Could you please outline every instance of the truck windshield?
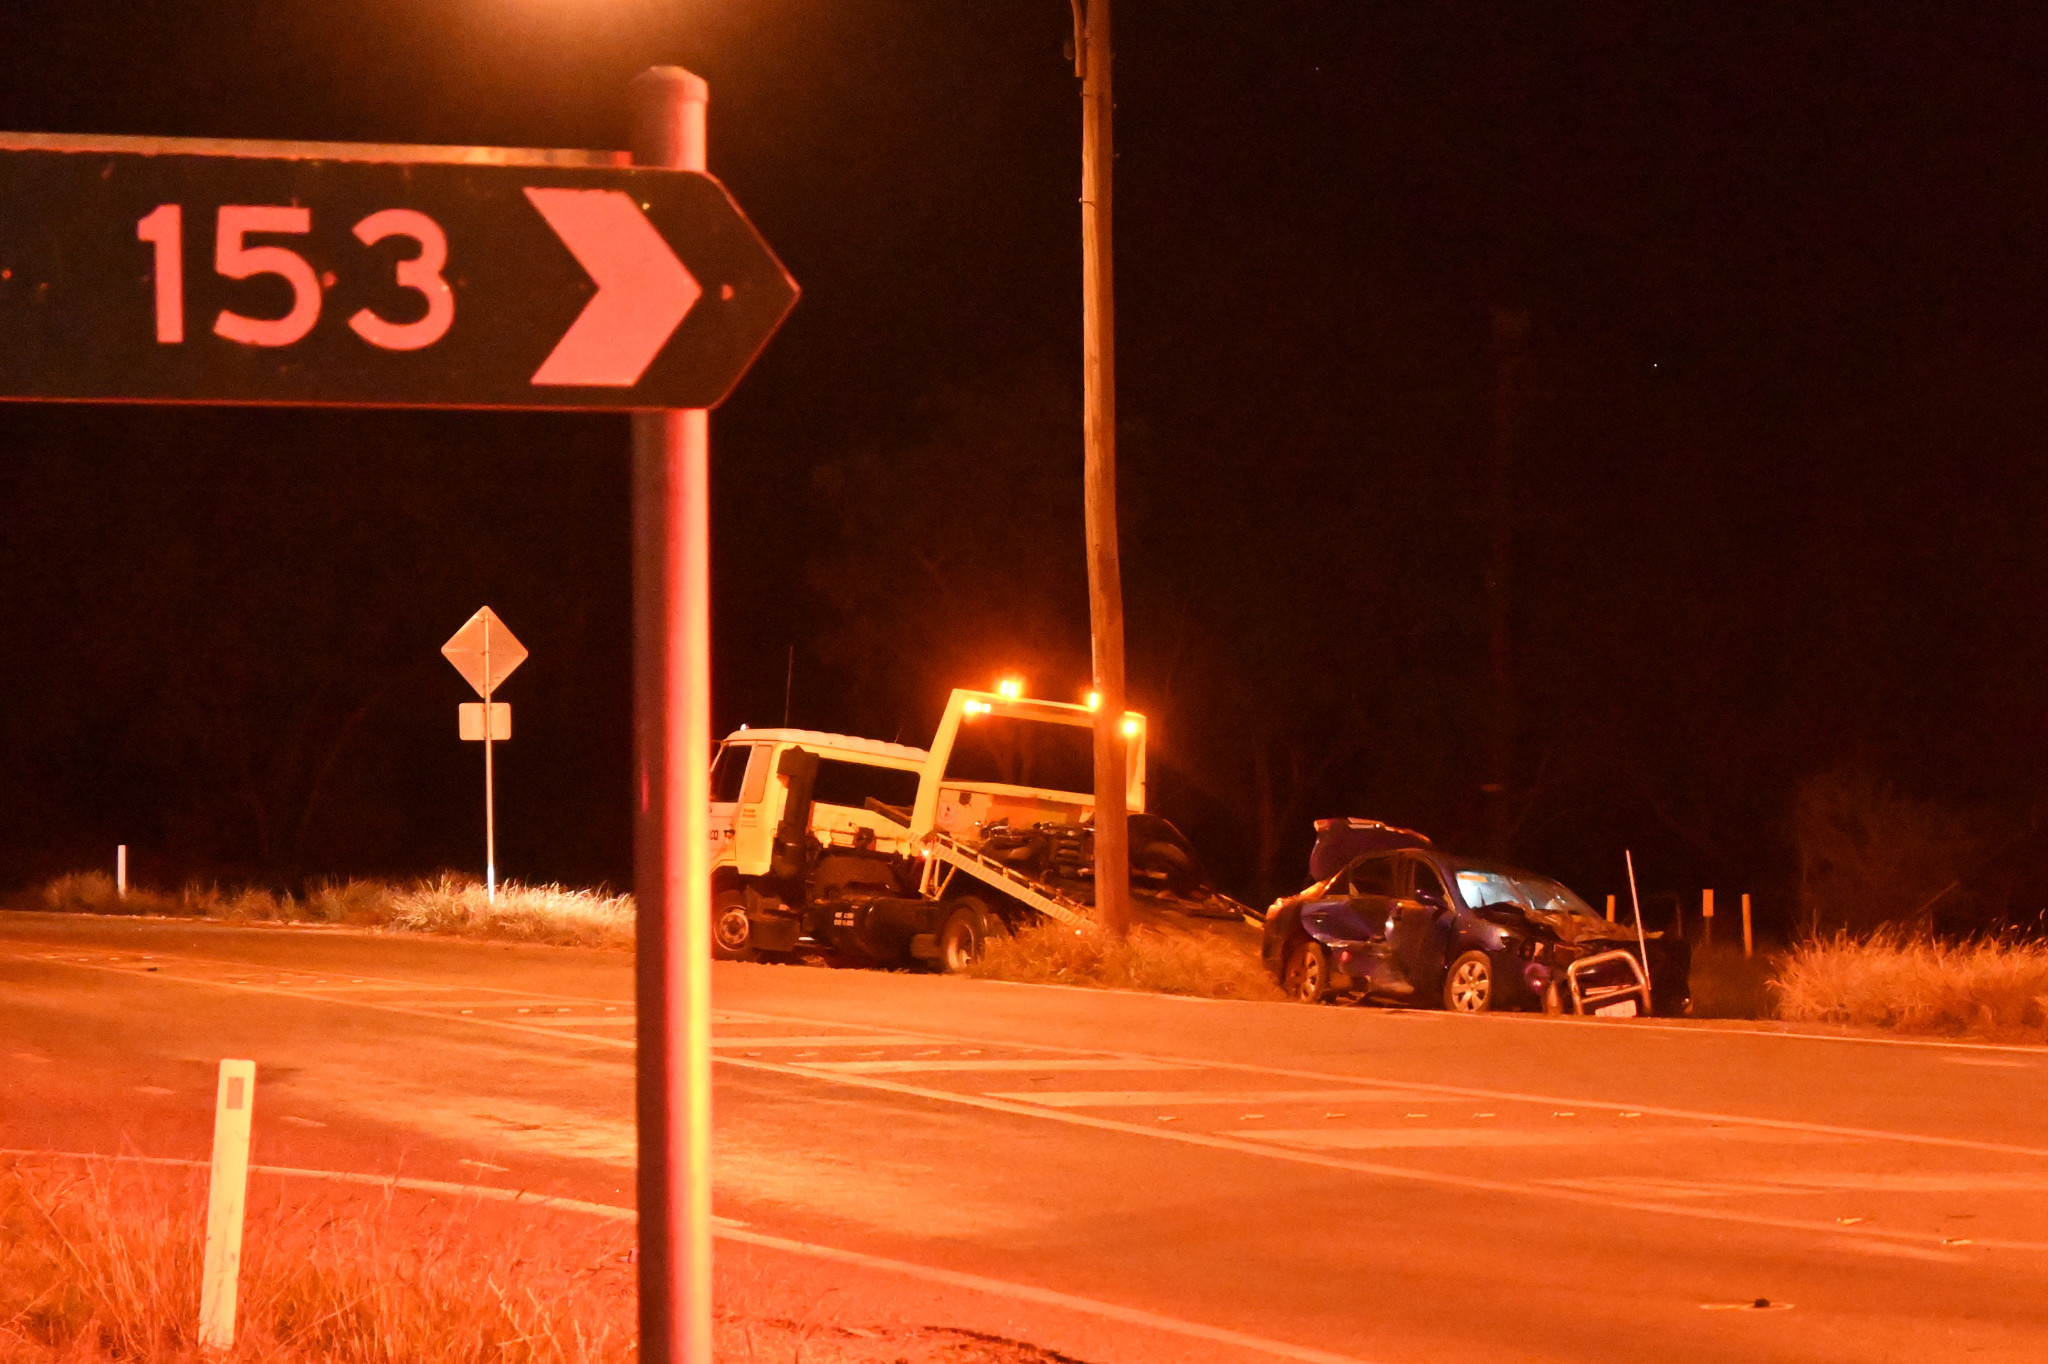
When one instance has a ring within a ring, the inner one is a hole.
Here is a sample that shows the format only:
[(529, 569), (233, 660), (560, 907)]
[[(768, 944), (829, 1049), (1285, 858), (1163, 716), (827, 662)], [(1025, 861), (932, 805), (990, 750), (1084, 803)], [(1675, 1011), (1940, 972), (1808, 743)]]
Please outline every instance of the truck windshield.
[(947, 779), (1038, 788), (1074, 793), (1091, 793), (1094, 787), (1092, 733), (1091, 727), (1024, 718), (985, 715), (967, 719), (961, 724), (945, 772)]

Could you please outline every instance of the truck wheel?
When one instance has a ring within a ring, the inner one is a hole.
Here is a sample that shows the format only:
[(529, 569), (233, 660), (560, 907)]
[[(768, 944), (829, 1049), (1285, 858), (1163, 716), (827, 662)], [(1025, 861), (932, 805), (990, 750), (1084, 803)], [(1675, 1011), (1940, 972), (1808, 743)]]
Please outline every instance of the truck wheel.
[(1282, 988), (1289, 997), (1310, 1004), (1322, 1003), (1331, 996), (1331, 974), (1327, 949), (1320, 943), (1304, 938), (1293, 945), (1287, 956), (1282, 979)]
[(712, 904), (712, 952), (715, 960), (758, 960), (758, 955), (752, 945), (752, 927), (748, 917), (745, 892), (738, 889), (729, 889), (718, 892)]
[(950, 903), (938, 937), (938, 968), (945, 973), (960, 973), (981, 956), (995, 920), (983, 901), (973, 896), (962, 896)]
[(1444, 1007), (1449, 1011), (1478, 1013), (1494, 1010), (1494, 970), (1491, 958), (1483, 951), (1467, 951), (1455, 960), (1446, 974), (1443, 991)]

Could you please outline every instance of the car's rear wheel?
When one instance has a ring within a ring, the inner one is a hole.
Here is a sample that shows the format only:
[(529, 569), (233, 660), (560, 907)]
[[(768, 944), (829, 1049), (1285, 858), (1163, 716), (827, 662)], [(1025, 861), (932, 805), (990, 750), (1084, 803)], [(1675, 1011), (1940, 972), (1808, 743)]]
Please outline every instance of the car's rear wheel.
[(1290, 998), (1312, 1004), (1324, 1002), (1331, 996), (1331, 971), (1327, 949), (1319, 942), (1303, 939), (1290, 948), (1283, 971), (1282, 988)]
[(1495, 974), (1492, 960), (1485, 952), (1475, 950), (1464, 953), (1454, 961), (1446, 975), (1443, 993), (1444, 1007), (1450, 1011), (1472, 1013), (1491, 1011), (1495, 1006)]
[(712, 907), (713, 957), (720, 960), (756, 960), (759, 956), (752, 944), (752, 926), (748, 917), (745, 891), (727, 888), (716, 895)]
[(1000, 930), (1000, 922), (980, 898), (969, 895), (951, 901), (938, 935), (938, 968), (947, 973), (960, 973), (981, 956), (990, 935)]

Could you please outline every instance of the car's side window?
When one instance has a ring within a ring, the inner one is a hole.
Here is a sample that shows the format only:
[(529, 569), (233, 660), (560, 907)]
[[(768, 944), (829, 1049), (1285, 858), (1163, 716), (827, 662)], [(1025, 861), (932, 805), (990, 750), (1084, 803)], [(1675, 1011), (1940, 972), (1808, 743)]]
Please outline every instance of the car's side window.
[(1373, 857), (1358, 863), (1349, 874), (1349, 893), (1355, 896), (1391, 896), (1397, 893), (1398, 860), (1392, 857)]
[(1418, 860), (1412, 860), (1413, 876), (1411, 894), (1416, 900), (1432, 899), (1445, 906), (1449, 903), (1442, 880), (1431, 864)]

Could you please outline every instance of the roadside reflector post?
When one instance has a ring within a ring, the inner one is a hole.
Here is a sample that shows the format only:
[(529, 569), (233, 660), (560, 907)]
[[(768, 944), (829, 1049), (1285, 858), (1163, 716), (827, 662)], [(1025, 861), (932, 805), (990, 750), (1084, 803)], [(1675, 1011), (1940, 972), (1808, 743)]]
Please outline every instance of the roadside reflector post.
[(1607, 921), (1611, 923), (1616, 922), (1616, 895), (1608, 894), (1605, 898), (1605, 916)]
[(1744, 955), (1746, 959), (1753, 955), (1753, 944), (1750, 894), (1744, 893), (1741, 898), (1741, 913)]
[(202, 1348), (229, 1350), (234, 1343), (239, 1269), (245, 1209), (255, 1066), (254, 1061), (227, 1059), (220, 1061), (204, 1250), (198, 1340)]
[[(646, 1364), (712, 1364), (710, 1193), (710, 675), (708, 517), (708, 411), (670, 408), (634, 414), (632, 476), (636, 789), (636, 1102), (638, 1159), (640, 1359)], [(635, 164), (698, 171), (705, 169), (706, 82), (679, 67), (656, 67), (633, 80)]]
[(1715, 892), (1710, 888), (1702, 889), (1703, 946), (1711, 948), (1715, 913)]
[(127, 844), (117, 845), (116, 868), (116, 875), (117, 897), (125, 899), (127, 889)]

